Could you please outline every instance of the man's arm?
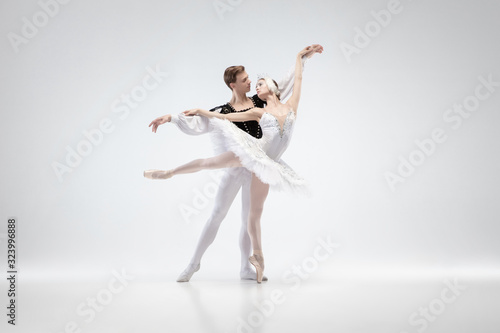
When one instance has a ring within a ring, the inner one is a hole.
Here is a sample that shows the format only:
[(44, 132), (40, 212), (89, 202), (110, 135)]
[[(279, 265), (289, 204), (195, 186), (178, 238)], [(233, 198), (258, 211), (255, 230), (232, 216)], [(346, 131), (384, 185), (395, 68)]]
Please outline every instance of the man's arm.
[[(153, 126), (152, 130), (155, 134), (159, 125), (169, 122), (174, 124), (184, 133), (190, 135), (199, 135), (208, 133), (211, 129), (209, 121), (206, 117), (202, 117), (198, 116), (194, 117), (188, 117), (183, 113), (178, 114), (161, 116), (150, 123), (149, 127)], [(220, 112), (222, 107), (217, 107), (210, 110), (211, 111)]]
[(176, 115), (172, 115), (171, 122), (175, 124), (183, 133), (190, 135), (198, 135), (205, 134), (210, 132), (210, 126), (209, 119), (205, 117), (197, 116), (187, 116), (182, 113)]

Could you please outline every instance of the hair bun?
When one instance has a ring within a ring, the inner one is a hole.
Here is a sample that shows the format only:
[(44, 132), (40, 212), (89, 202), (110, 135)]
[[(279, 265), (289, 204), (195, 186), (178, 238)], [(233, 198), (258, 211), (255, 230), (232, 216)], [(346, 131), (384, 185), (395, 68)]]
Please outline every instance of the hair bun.
[(276, 96), (280, 96), (278, 95), (280, 94), (277, 86), (273, 79), (272, 79), (269, 77), (265, 77), (262, 79), (264, 79), (267, 85), (269, 90), (273, 92)]

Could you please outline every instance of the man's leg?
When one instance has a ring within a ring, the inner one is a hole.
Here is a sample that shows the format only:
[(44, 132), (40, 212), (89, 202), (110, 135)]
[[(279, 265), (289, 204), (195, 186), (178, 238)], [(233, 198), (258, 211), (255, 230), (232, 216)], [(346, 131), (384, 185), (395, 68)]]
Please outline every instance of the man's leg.
[(243, 168), (231, 168), (226, 171), (223, 176), (220, 183), (215, 200), (214, 207), (211, 215), (205, 225), (200, 237), (194, 254), (189, 264), (181, 275), (177, 279), (178, 282), (187, 282), (195, 272), (199, 269), (201, 259), (206, 250), (211, 245), (215, 238), (222, 220), (224, 219), (242, 184), (243, 180), (242, 173), (247, 170)]
[(252, 266), (249, 261), (252, 249), (251, 241), (248, 232), (248, 223), (250, 204), (250, 187), (252, 175), (249, 171), (244, 169), (241, 176), (243, 180), (242, 189), (242, 210), (241, 217), (242, 221), (241, 226), (239, 237), (239, 241), (241, 254), (241, 261), (240, 278), (245, 279), (256, 279), (256, 274)]

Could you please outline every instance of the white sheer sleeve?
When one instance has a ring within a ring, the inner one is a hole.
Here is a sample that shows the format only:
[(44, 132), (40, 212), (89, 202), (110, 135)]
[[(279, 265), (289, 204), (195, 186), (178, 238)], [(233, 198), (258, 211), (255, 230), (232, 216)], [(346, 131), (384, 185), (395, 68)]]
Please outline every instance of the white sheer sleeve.
[(209, 118), (201, 116), (195, 115), (197, 116), (187, 116), (181, 113), (177, 115), (172, 115), (171, 122), (175, 124), (180, 130), (186, 134), (191, 135), (199, 135), (207, 133), (211, 131), (211, 127), (210, 123)]

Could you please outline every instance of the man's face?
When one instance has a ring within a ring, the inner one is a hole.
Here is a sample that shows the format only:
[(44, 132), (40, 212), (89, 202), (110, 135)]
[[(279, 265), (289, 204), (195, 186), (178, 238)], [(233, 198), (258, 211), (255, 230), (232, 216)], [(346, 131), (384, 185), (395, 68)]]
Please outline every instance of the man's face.
[(246, 93), (250, 91), (251, 87), (251, 82), (246, 71), (244, 71), (236, 76), (236, 82), (232, 83), (233, 87), (233, 90), (238, 93)]

